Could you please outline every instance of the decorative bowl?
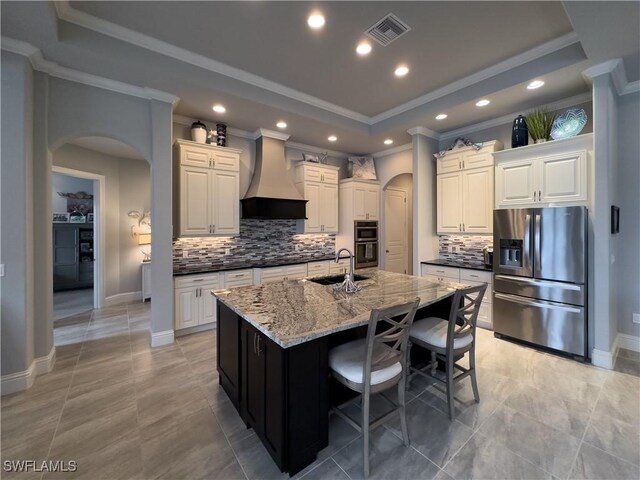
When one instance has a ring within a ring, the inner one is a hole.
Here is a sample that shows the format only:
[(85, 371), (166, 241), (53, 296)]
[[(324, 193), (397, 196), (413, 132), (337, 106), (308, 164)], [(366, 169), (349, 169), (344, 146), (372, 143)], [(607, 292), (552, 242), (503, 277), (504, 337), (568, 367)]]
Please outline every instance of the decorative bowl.
[(584, 109), (570, 109), (557, 117), (552, 126), (550, 135), (554, 140), (572, 137), (580, 133), (586, 124), (587, 122), (587, 115)]

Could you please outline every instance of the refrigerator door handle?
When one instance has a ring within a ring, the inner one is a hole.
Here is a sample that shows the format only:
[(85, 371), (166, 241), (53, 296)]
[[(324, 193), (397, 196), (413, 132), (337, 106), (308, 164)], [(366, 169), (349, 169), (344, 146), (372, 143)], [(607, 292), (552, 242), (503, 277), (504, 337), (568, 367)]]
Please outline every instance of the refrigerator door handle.
[[(494, 277), (495, 281), (516, 281), (520, 283), (531, 285), (550, 285), (548, 286), (558, 285), (558, 282), (539, 280), (541, 279), (535, 279), (524, 277), (515, 276), (501, 275), (496, 274)], [(562, 283), (562, 288), (568, 290), (574, 291), (578, 291), (582, 290), (582, 286), (578, 284), (574, 284)]]
[(581, 313), (580, 309), (568, 306), (542, 302), (511, 295), (507, 295), (499, 293), (494, 293), (495, 298), (501, 299), (507, 301), (518, 303), (528, 306), (565, 311), (573, 313)]
[(536, 274), (540, 273), (541, 257), (541, 216), (540, 212), (535, 214), (534, 231), (534, 264), (533, 269)]

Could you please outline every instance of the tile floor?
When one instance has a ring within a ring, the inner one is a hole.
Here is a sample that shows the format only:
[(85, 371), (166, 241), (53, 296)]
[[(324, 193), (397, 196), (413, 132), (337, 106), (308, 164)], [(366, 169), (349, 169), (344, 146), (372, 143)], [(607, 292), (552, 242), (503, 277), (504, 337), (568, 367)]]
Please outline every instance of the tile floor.
[(83, 313), (89, 312), (94, 308), (93, 288), (88, 288), (84, 289), (79, 289), (54, 292), (53, 296), (54, 312), (53, 310), (54, 321), (62, 320), (68, 317), (74, 316)]
[[(54, 371), (38, 378), (29, 391), (2, 397), (2, 460), (76, 460), (78, 471), (61, 475), (45, 473), (2, 474), (7, 478), (195, 479), (200, 478), (241, 479), (287, 478), (279, 472), (252, 430), (247, 430), (220, 387), (215, 367), (215, 333), (210, 331), (179, 338), (175, 345), (154, 349), (148, 346), (149, 304), (138, 303), (70, 316), (54, 330), (58, 356)], [(399, 422), (395, 419), (372, 434), (371, 478), (403, 479), (542, 478), (638, 479), (640, 475), (640, 378), (625, 373), (602, 370), (495, 339), (490, 332), (479, 331), (477, 356), (481, 403), (474, 404), (470, 385), (460, 386), (456, 421), (448, 421), (444, 397), (437, 387), (420, 378), (411, 383), (408, 410), (412, 446), (405, 449), (399, 435)], [(317, 461), (297, 476), (309, 479), (353, 479), (362, 477), (361, 436), (335, 415), (330, 420), (330, 445), (320, 453)], [(622, 358), (638, 362), (638, 355), (625, 351)]]

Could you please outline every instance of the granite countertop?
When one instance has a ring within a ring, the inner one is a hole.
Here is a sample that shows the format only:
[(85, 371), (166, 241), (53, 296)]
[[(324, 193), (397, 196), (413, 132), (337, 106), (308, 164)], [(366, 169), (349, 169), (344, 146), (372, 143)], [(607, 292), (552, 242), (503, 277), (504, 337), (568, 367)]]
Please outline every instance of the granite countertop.
[(283, 348), (289, 347), (343, 330), (367, 324), (372, 309), (385, 307), (408, 302), (419, 296), (421, 307), (435, 303), (452, 295), (461, 284), (445, 282), (437, 282), (424, 278), (372, 269), (362, 269), (356, 273), (369, 277), (356, 283), (362, 288), (358, 293), (348, 296), (342, 292), (335, 292), (332, 285), (321, 285), (313, 282), (308, 279), (277, 282), (260, 285), (213, 291), (214, 296)]
[(423, 264), (435, 265), (452, 267), (470, 269), (491, 272), (493, 271), (492, 267), (488, 267), (481, 261), (475, 261), (459, 260), (443, 258), (431, 260), (420, 262)]
[(277, 259), (260, 259), (237, 261), (232, 260), (213, 263), (211, 262), (201, 262), (190, 265), (180, 270), (173, 272), (173, 276), (178, 276), (202, 273), (210, 273), (233, 270), (255, 268), (274, 267), (313, 262), (318, 261), (335, 260), (335, 255), (326, 256), (299, 256)]

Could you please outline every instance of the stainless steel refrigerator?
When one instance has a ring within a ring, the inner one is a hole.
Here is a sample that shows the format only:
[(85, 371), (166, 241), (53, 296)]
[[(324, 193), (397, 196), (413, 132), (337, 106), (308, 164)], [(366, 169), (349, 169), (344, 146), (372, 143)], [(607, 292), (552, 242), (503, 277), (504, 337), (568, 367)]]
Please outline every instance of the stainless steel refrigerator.
[(567, 353), (583, 359), (587, 358), (587, 233), (588, 216), (586, 207), (560, 207), (494, 210), (494, 268), (493, 316), (494, 332), (499, 336), (504, 336)]

